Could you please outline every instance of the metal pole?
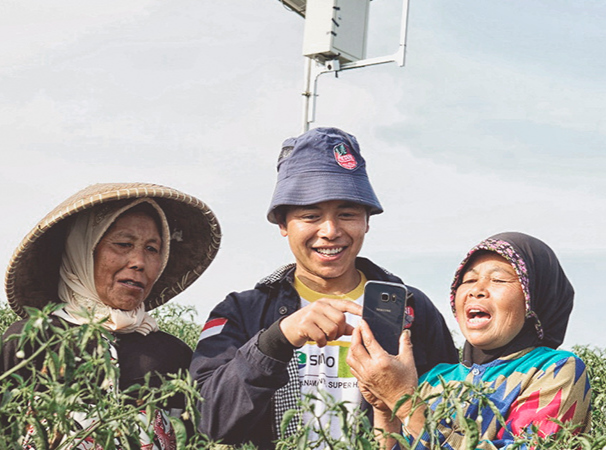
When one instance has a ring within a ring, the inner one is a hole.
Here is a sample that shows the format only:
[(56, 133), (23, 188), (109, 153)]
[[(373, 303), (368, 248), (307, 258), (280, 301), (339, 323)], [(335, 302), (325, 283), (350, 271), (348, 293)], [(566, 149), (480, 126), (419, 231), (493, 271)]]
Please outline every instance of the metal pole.
[(401, 25), (400, 40), (400, 45), (397, 53), (398, 55), (396, 62), (402, 67), (405, 65), (405, 59), (407, 40), (408, 25), (409, 5), (409, 0), (404, 0), (403, 5)]
[(312, 98), (313, 94), (310, 90), (311, 84), (311, 79), (312, 59), (308, 57), (305, 57), (305, 63), (304, 86), (304, 90), (302, 94), (304, 96), (303, 105), (303, 123), (302, 132), (304, 133), (308, 131), (310, 122), (309, 117), (310, 103), (313, 99)]

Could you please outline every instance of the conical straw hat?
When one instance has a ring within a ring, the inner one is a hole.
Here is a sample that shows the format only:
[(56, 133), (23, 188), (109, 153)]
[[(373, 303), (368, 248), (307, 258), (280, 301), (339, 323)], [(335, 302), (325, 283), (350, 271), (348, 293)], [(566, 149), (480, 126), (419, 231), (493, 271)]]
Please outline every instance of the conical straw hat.
[(110, 202), (124, 202), (138, 198), (153, 198), (164, 211), (170, 228), (171, 238), (169, 259), (166, 267), (145, 301), (146, 309), (151, 310), (163, 304), (192, 284), (208, 267), (218, 251), (221, 238), (220, 227), (214, 214), (205, 203), (194, 197), (168, 187), (144, 183), (103, 183), (89, 186), (67, 199), (48, 214), (28, 233), (14, 252), (8, 266), (5, 279), (5, 288), (9, 305), (21, 317), (27, 316), (24, 306), (41, 308), (50, 302), (59, 302), (57, 292), (60, 266), (67, 228), (73, 217), (80, 212)]

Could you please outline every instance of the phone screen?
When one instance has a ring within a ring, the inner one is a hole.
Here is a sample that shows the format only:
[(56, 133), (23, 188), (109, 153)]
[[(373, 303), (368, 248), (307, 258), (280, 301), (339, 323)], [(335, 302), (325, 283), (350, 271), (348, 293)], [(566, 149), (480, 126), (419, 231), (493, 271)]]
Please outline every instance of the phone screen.
[(368, 281), (365, 286), (364, 296), (363, 315), (364, 320), (368, 323), (376, 339), (383, 349), (392, 355), (396, 355), (398, 351), (399, 338), (404, 326), (404, 317), (406, 305), (407, 291), (406, 287), (402, 284), (377, 281)]

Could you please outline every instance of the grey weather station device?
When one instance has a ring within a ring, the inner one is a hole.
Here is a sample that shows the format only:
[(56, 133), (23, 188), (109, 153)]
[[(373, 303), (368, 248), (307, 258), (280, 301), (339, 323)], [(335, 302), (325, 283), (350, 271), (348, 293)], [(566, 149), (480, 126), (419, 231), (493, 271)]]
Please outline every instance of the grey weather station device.
[(303, 54), (306, 58), (303, 115), (303, 131), (307, 131), (315, 116), (315, 102), (317, 95), (317, 80), (320, 74), (331, 72), (338, 73), (339, 71), (392, 62), (404, 67), (407, 32), (408, 8), (409, 0), (402, 0), (402, 12), (399, 43), (395, 53), (391, 55), (366, 59), (367, 38), (370, 6), (371, 0), (278, 0), (290, 10), (305, 19), (304, 31)]

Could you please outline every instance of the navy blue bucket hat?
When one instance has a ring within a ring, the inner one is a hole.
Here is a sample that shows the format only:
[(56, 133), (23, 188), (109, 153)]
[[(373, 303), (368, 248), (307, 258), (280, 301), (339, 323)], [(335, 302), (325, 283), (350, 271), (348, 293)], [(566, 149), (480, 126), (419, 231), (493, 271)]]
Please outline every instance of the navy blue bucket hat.
[(304, 206), (331, 200), (346, 200), (368, 207), (370, 215), (382, 213), (383, 209), (371, 186), (366, 170), (366, 163), (360, 152), (359, 145), (355, 137), (337, 128), (315, 128), (296, 138), (290, 138), (284, 141), (277, 165), (278, 179), (267, 216), (271, 223), (278, 224), (275, 212), (277, 207), (287, 205)]

